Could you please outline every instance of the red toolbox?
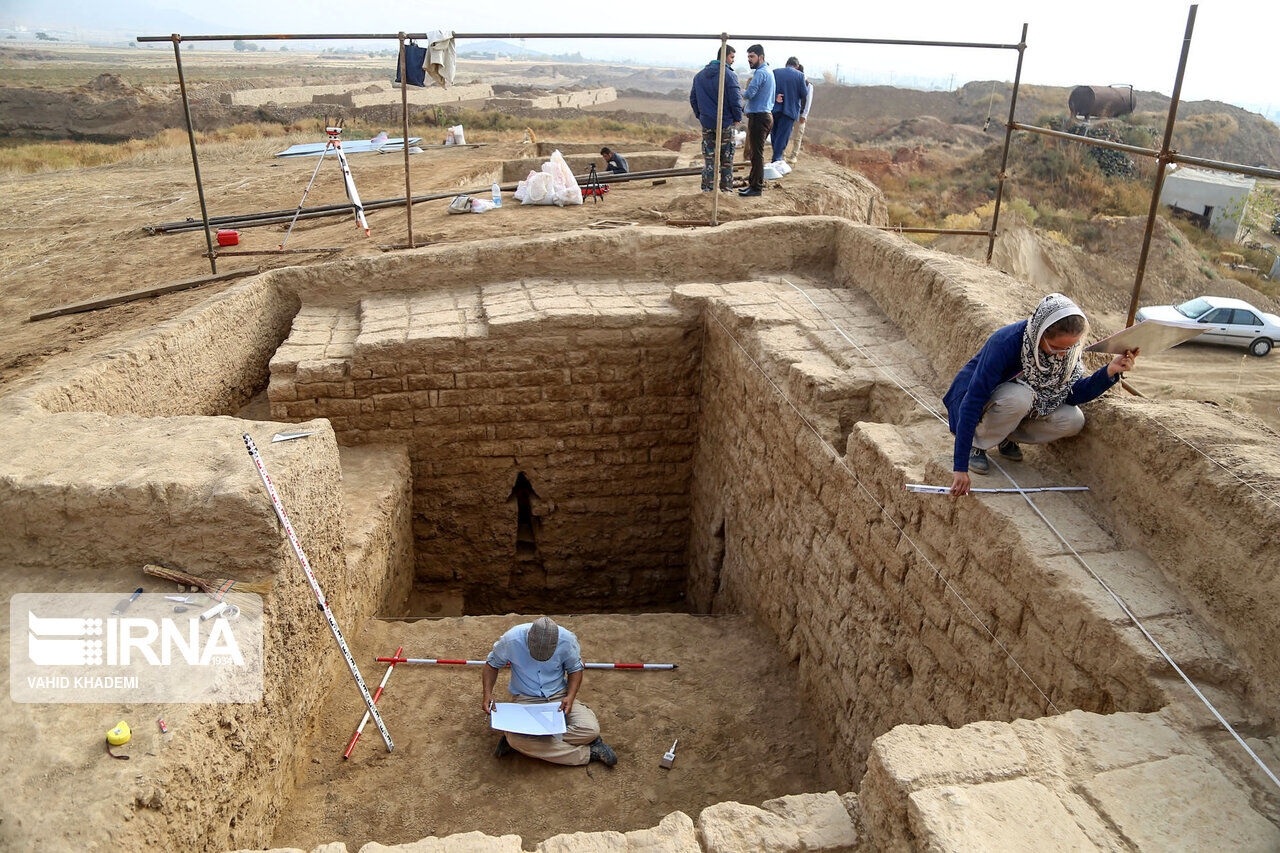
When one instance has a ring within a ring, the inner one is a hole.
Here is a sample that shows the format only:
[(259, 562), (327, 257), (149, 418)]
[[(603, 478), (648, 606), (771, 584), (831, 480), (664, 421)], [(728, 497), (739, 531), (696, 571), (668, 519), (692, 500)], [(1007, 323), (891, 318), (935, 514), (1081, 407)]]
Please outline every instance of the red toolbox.
[(216, 234), (218, 246), (233, 246), (239, 244), (239, 233), (237, 230), (223, 229), (219, 229)]

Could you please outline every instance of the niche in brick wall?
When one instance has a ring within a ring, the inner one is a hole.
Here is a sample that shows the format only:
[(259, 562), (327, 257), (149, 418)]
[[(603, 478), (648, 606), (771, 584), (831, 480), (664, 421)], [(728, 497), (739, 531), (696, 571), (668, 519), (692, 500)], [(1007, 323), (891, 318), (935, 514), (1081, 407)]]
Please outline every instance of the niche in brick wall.
[(516, 504), (516, 521), (515, 552), (518, 559), (526, 561), (534, 561), (538, 559), (537, 544), (537, 535), (541, 520), (533, 512), (532, 499), (538, 497), (525, 473), (521, 471), (517, 475), (515, 483), (507, 500)]

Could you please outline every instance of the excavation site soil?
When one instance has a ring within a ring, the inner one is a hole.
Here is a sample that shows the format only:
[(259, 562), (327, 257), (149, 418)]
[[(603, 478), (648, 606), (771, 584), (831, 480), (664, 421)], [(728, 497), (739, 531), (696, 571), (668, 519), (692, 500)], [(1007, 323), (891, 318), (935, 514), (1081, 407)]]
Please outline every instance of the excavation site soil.
[[(1264, 769), (1280, 767), (1277, 561), (1280, 557), (1280, 358), (1194, 343), (1142, 361), (1129, 378), (1142, 397), (1116, 387), (1086, 407), (1083, 432), (1010, 459), (995, 452), (981, 493), (958, 500), (920, 488), (952, 482), (952, 439), (941, 398), (954, 375), (998, 328), (1024, 318), (1049, 291), (1076, 297), (1102, 336), (1123, 326), (1136, 222), (1114, 221), (1092, 254), (1066, 248), (1010, 215), (990, 266), (973, 240), (949, 237), (926, 247), (890, 230), (887, 196), (862, 173), (809, 153), (759, 198), (720, 197), (715, 227), (696, 173), (612, 183), (601, 199), (563, 207), (504, 204), (483, 214), (450, 215), (450, 195), (512, 182), (560, 151), (580, 173), (605, 143), (654, 168), (701, 166), (699, 144), (572, 136), (426, 149), (409, 157), (412, 193), (444, 196), (412, 206), (413, 249), (403, 205), (369, 210), (367, 237), (349, 214), (245, 228), (216, 264), (245, 274), (81, 313), (28, 321), (34, 312), (210, 274), (187, 147), (162, 145), (102, 167), (0, 177), (0, 192), (20, 214), (0, 227), (0, 417), (11, 449), (0, 461), (0, 585), (10, 593), (163, 591), (208, 608), (256, 583), (264, 601), (262, 700), (250, 703), (7, 703), (0, 738), (9, 761), (0, 846), (15, 849), (411, 851), (787, 851), (1280, 848), (1280, 791)], [(674, 669), (588, 668), (578, 700), (592, 708), (619, 762), (559, 767), (518, 753), (501, 756), (481, 704), (483, 660), (503, 631), (546, 614), (578, 636), (586, 663), (671, 663)], [(306, 136), (203, 143), (200, 163), (210, 215), (293, 209), (318, 162), (271, 155)], [(1200, 295), (1195, 261), (1162, 223), (1152, 253), (1150, 299), (1169, 303)], [(366, 202), (405, 194), (403, 153), (350, 155), (353, 178)], [(344, 758), (366, 704), (326, 617), (339, 626), (395, 747), (370, 723)], [(322, 162), (307, 206), (345, 203), (339, 168)], [(31, 649), (20, 607), (0, 614), (11, 666)], [(210, 580), (211, 594), (142, 571), (151, 564)], [(135, 728), (130, 742), (103, 750), (103, 734), (123, 718)], [(1272, 311), (1275, 303), (1235, 282), (1230, 291)], [(629, 94), (634, 109), (663, 100)]]

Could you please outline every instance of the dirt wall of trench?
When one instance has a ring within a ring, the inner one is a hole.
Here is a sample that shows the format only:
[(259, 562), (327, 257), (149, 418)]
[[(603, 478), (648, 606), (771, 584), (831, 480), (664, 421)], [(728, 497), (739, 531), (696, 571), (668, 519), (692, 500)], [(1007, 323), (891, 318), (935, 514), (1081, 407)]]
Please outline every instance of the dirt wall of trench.
[[(1280, 625), (1273, 617), (1280, 608), (1280, 580), (1273, 568), (1280, 563), (1280, 508), (1276, 496), (1280, 478), (1280, 458), (1273, 433), (1257, 420), (1190, 403), (1138, 400), (1116, 389), (1085, 407), (1087, 425), (1081, 436), (1047, 447), (1054, 461), (1091, 488), (1093, 520), (1123, 543), (1150, 553), (1202, 620), (1219, 633), (1245, 665), (1245, 685), (1231, 685), (1273, 718), (1280, 714), (1280, 660), (1273, 652), (1280, 640)], [(1028, 316), (1042, 293), (996, 270), (919, 247), (892, 235), (850, 226), (836, 246), (836, 274), (850, 286), (864, 289), (933, 362), (939, 375), (949, 379), (997, 328)], [(1202, 671), (1196, 677), (1211, 684), (1218, 675)]]
[[(83, 849), (221, 849), (265, 843), (297, 769), (295, 745), (307, 737), (318, 708), (341, 663), (249, 458), (239, 434), (245, 423), (228, 418), (110, 418), (99, 415), (60, 414), (25, 423), (6, 423), (18, 446), (5, 460), (0, 478), (0, 561), (6, 591), (19, 592), (175, 591), (175, 586), (143, 576), (140, 566), (156, 562), (202, 575), (273, 581), (267, 605), (262, 704), (186, 705), (171, 704), (29, 705), (10, 703), (1, 732), (13, 787), (1, 810), (0, 847), (31, 849), (39, 843)], [(251, 429), (338, 618), (349, 624), (373, 611), (360, 590), (343, 585), (342, 504), (329, 499), (338, 489), (337, 446), (325, 423), (305, 447), (270, 444), (270, 427)], [(135, 727), (127, 764), (102, 757), (102, 732), (122, 716)], [(172, 735), (160, 736), (153, 720), (165, 716)], [(67, 820), (67, 807), (74, 803), (79, 817)], [(0, 644), (7, 658), (8, 636)]]

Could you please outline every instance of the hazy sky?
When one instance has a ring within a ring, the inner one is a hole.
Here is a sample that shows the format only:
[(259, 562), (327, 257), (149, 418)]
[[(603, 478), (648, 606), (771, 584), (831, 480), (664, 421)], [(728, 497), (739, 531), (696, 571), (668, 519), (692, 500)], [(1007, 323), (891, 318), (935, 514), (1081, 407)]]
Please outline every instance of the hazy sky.
[[(228, 31), (388, 31), (447, 28), (457, 31), (684, 32), (732, 32), (1003, 42), (1016, 42), (1023, 22), (1030, 24), (1023, 82), (1055, 85), (1129, 83), (1141, 88), (1170, 93), (1190, 4), (1149, 0), (1057, 0), (1051, 3), (1002, 0), (832, 3), (741, 2), (729, 4), (658, 1), (608, 3), (579, 0), (424, 3), (401, 0), (314, 0), (268, 3), (257, 0), (219, 0), (215, 3), (151, 0), (154, 4), (222, 23)], [(1211, 0), (1200, 4), (1183, 95), (1188, 99), (1214, 99), (1280, 107), (1280, 74), (1274, 52), (1280, 32), (1280, 3), (1275, 0)], [(770, 40), (765, 49), (774, 61), (798, 54), (810, 72), (840, 65), (844, 77), (893, 74), (898, 77), (1012, 80), (1016, 53), (1009, 51), (807, 45)], [(554, 52), (579, 50), (590, 57), (651, 59), (656, 63), (699, 61), (714, 54), (714, 43), (613, 41), (579, 42), (528, 40), (527, 47)], [(738, 38), (739, 64), (744, 67), (746, 42)]]

